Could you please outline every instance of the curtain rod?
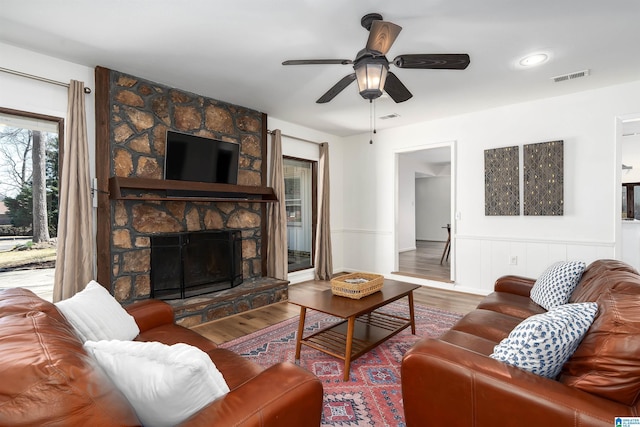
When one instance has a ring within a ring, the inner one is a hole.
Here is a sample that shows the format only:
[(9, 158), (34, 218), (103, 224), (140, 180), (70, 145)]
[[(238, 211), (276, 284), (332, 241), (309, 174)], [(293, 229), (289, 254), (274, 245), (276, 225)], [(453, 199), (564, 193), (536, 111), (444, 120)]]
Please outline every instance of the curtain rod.
[[(298, 137), (289, 135), (282, 133), (281, 136), (297, 140), (304, 142), (310, 143), (318, 145), (321, 145), (322, 143), (305, 139)], [(266, 130), (268, 134), (272, 134), (274, 132), (270, 130)]]
[[(0, 71), (6, 73), (28, 78), (39, 81), (49, 83), (55, 85), (66, 87), (68, 88), (70, 84), (62, 82), (42, 77), (22, 72), (0, 67)], [(91, 93), (91, 89), (88, 87), (84, 87), (84, 93), (89, 94)]]

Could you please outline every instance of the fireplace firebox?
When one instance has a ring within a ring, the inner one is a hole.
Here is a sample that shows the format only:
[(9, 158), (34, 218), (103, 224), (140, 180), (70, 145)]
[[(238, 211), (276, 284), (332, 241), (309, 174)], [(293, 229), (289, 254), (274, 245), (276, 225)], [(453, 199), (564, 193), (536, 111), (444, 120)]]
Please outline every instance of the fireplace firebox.
[(151, 297), (161, 299), (180, 299), (232, 288), (243, 282), (242, 263), (242, 243), (240, 230), (223, 230), (165, 234), (151, 236)]

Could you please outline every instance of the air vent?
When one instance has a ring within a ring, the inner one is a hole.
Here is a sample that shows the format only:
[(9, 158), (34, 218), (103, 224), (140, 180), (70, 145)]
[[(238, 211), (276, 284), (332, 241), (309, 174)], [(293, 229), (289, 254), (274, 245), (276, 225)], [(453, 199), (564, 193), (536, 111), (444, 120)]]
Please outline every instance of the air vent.
[(396, 118), (400, 116), (400, 115), (396, 113), (392, 113), (387, 115), (379, 117), (379, 119), (384, 120)]
[(589, 69), (576, 72), (558, 76), (554, 77), (552, 77), (552, 80), (557, 83), (560, 82), (574, 79), (589, 76), (590, 74), (590, 70)]

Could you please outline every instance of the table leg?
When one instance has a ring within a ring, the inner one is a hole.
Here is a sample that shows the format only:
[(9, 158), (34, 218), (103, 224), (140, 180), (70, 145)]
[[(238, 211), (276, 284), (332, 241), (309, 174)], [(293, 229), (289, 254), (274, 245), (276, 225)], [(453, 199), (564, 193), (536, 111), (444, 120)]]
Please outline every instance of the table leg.
[(348, 324), (346, 342), (345, 357), (345, 361), (343, 381), (348, 381), (349, 379), (351, 359), (352, 349), (352, 345), (354, 332), (355, 322), (355, 316), (348, 317)]
[(414, 336), (416, 332), (415, 329), (415, 319), (414, 306), (413, 295), (413, 291), (410, 291), (408, 295), (408, 300), (410, 319), (411, 327), (411, 331)]
[(300, 360), (301, 345), (304, 329), (306, 314), (306, 307), (300, 306), (300, 316), (298, 328), (298, 332), (296, 338), (296, 347), (295, 358), (296, 362)]

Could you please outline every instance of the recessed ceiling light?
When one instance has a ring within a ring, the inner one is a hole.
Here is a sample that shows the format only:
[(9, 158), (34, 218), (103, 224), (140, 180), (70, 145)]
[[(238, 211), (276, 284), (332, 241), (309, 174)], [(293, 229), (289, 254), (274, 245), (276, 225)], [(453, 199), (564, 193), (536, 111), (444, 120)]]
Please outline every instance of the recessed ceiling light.
[(400, 117), (400, 115), (396, 113), (390, 113), (392, 114), (383, 115), (385, 116), (380, 116), (379, 119), (384, 120)]
[(545, 53), (537, 53), (526, 56), (519, 61), (519, 64), (524, 67), (529, 67), (539, 65), (545, 62), (549, 59), (549, 55)]

